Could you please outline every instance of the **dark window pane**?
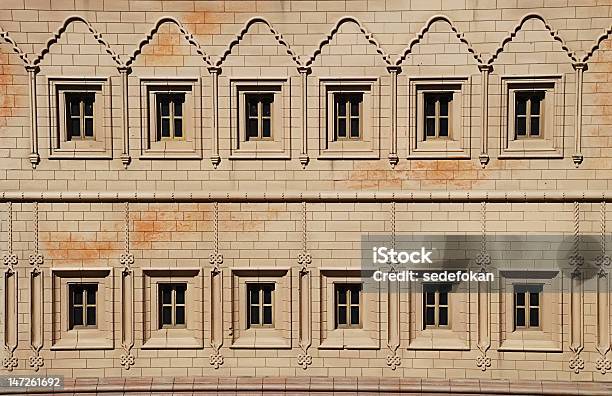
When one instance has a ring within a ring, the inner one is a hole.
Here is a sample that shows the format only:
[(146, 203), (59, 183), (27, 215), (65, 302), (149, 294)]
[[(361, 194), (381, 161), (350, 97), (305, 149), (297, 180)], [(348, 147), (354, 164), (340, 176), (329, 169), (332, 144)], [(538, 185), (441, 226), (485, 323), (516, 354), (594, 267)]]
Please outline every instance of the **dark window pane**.
[(266, 304), (271, 304), (272, 302), (272, 290), (274, 290), (270, 287), (265, 287), (263, 291), (263, 303)]
[(516, 305), (519, 306), (524, 306), (525, 304), (525, 294), (521, 292), (515, 294)]
[(538, 117), (532, 117), (530, 121), (531, 121), (531, 135), (534, 136), (539, 136), (540, 128), (540, 118)]
[(518, 327), (524, 327), (525, 325), (525, 309), (521, 308), (517, 308), (516, 311), (515, 325)]
[(429, 305), (434, 305), (435, 303), (435, 294), (432, 292), (427, 292), (426, 295), (426, 304)]
[(271, 137), (271, 121), (269, 118), (266, 118), (262, 119), (262, 136), (263, 138), (267, 138)]
[(259, 307), (257, 306), (252, 306), (250, 309), (250, 324), (256, 325), (260, 323), (259, 318)]
[(267, 98), (263, 98), (265, 99), (262, 102), (262, 116), (267, 117), (271, 116), (271, 99)]
[(346, 289), (343, 287), (339, 288), (338, 289), (338, 304), (345, 304), (347, 303), (346, 294)]
[(345, 138), (346, 136), (346, 119), (342, 118), (338, 120), (337, 128), (338, 126), (337, 133), (337, 137), (340, 138)]
[(259, 304), (260, 300), (259, 299), (259, 289), (256, 284), (250, 287), (250, 300), (251, 304)]
[(183, 306), (177, 306), (176, 309), (176, 313), (175, 324), (178, 325), (184, 325), (185, 323), (185, 307)]
[(171, 319), (172, 312), (172, 308), (168, 306), (169, 307), (162, 307), (162, 325), (171, 325), (172, 323), (172, 317)]
[(440, 121), (440, 125), (439, 136), (444, 137), (448, 137), (449, 133), (448, 126), (448, 118), (440, 118), (439, 123)]
[(91, 287), (87, 289), (87, 303), (90, 304), (95, 304), (96, 302), (96, 287)]
[(350, 113), (351, 116), (358, 116), (359, 114), (360, 102), (361, 102), (360, 98), (356, 97), (354, 98), (353, 98), (351, 102)]
[(539, 327), (539, 309), (535, 308), (531, 308), (533, 309), (530, 309), (530, 326), (533, 327)]
[(80, 127), (80, 119), (76, 118), (72, 118), (71, 120), (70, 118), (70, 135), (73, 137), (77, 137), (81, 136)]
[(428, 116), (435, 116), (435, 104), (436, 102), (434, 97), (427, 95), (425, 98), (425, 115)]
[(526, 98), (521, 96), (517, 96), (515, 107), (515, 113), (518, 115), (526, 115)]
[(359, 127), (360, 128), (359, 122), (359, 118), (351, 118), (351, 127), (350, 136), (356, 138), (358, 138), (360, 135)]
[(336, 104), (337, 112), (337, 116), (346, 116), (346, 99), (343, 97), (339, 97), (337, 100)]
[(515, 128), (516, 130), (516, 134), (519, 136), (525, 136), (526, 134), (526, 118), (524, 117), (516, 117), (516, 124)]
[(182, 116), (183, 112), (183, 98), (179, 97), (178, 96), (175, 100), (174, 105), (174, 115), (179, 117)]
[(161, 136), (164, 137), (170, 137), (170, 120), (167, 118), (162, 118), (161, 123)]
[(165, 97), (161, 99), (160, 100), (160, 110), (161, 116), (169, 116), (169, 101)]
[(347, 311), (346, 307), (342, 306), (338, 307), (338, 319), (337, 317), (338, 324), (343, 325), (347, 324)]
[(85, 118), (85, 131), (84, 135), (87, 137), (93, 137), (93, 118)]
[(439, 305), (448, 305), (448, 293), (446, 292), (440, 292), (439, 295)]
[(541, 98), (539, 95), (535, 95), (532, 97), (531, 104), (531, 115), (538, 115), (540, 114), (540, 110)]
[(355, 287), (351, 289), (351, 304), (359, 304), (360, 300), (360, 289), (359, 287)]
[(77, 326), (85, 324), (83, 322), (83, 308), (81, 307), (74, 307), (73, 312), (73, 325)]
[(182, 138), (183, 136), (183, 128), (182, 119), (175, 119), (174, 121), (175, 125), (174, 136), (177, 138)]
[(263, 309), (263, 324), (267, 325), (271, 325), (272, 323), (272, 307), (270, 306), (264, 306)]
[(441, 97), (440, 100), (440, 116), (448, 116), (448, 110), (449, 98), (447, 97)]
[(439, 310), (439, 325), (442, 326), (447, 326), (448, 324), (448, 308), (446, 307), (440, 307)]
[(80, 114), (80, 101), (76, 98), (72, 98), (71, 100), (70, 98), (69, 109), (70, 115), (75, 116), (79, 116)]
[(435, 118), (428, 118), (426, 119), (426, 123), (425, 127), (426, 127), (425, 133), (426, 131), (426, 136), (430, 137), (434, 137), (435, 135)]
[(435, 325), (435, 311), (434, 307), (428, 307), (426, 308), (425, 319), (425, 324), (428, 325)]
[(162, 303), (165, 304), (171, 304), (171, 292), (169, 287), (163, 286), (161, 288), (162, 299)]
[(87, 116), (93, 116), (93, 97), (88, 97), (90, 98), (86, 98), (84, 104), (84, 115)]
[(176, 291), (176, 299), (175, 303), (178, 304), (185, 304), (185, 288), (181, 286), (177, 286)]
[(251, 116), (257, 116), (258, 112), (258, 102), (253, 98), (251, 98), (248, 103), (248, 115)]
[(533, 306), (539, 306), (539, 293), (530, 293), (530, 305)]
[(82, 305), (83, 303), (83, 298), (82, 289), (79, 287), (74, 287), (73, 294), (73, 304), (76, 305)]
[(87, 325), (91, 326), (95, 326), (96, 324), (96, 308), (94, 307), (87, 307)]
[(258, 122), (257, 118), (249, 118), (247, 122), (247, 136), (250, 137), (258, 137)]
[(358, 325), (359, 323), (359, 306), (352, 306), (351, 309), (351, 322), (350, 324), (354, 325)]

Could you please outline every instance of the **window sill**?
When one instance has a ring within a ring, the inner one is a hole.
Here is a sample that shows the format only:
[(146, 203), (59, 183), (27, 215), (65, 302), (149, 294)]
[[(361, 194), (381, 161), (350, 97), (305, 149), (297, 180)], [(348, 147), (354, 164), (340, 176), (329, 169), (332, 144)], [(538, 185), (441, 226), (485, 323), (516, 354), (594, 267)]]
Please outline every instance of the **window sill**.
[(501, 351), (523, 351), (530, 352), (528, 351), (539, 352), (563, 352), (560, 342), (555, 341), (550, 338), (551, 336), (544, 332), (536, 330), (531, 331), (516, 331), (510, 334), (508, 338), (502, 342), (498, 350)]
[(152, 332), (150, 338), (142, 345), (141, 349), (199, 349), (203, 348), (202, 343), (197, 340), (193, 335), (191, 330), (181, 329), (160, 329)]
[(419, 350), (468, 350), (470, 349), (467, 341), (460, 339), (456, 333), (449, 329), (427, 329), (419, 332), (412, 342), (409, 344), (408, 349)]
[(291, 158), (290, 154), (287, 150), (279, 149), (255, 149), (241, 149), (233, 150), (229, 158), (231, 160), (256, 159), (272, 159), (287, 160)]
[(274, 329), (249, 329), (243, 332), (241, 336), (234, 341), (230, 348), (235, 349), (290, 349), (291, 347), (290, 343), (283, 337), (281, 331)]
[(51, 154), (49, 155), (49, 159), (59, 160), (72, 159), (112, 159), (112, 154), (110, 151), (103, 148), (87, 147), (88, 148), (75, 146), (72, 148), (57, 148), (53, 149)]
[(139, 159), (147, 160), (168, 159), (187, 159), (200, 160), (204, 157), (195, 150), (191, 148), (182, 150), (178, 149), (152, 149), (146, 150), (140, 155)]
[(498, 158), (503, 159), (512, 159), (516, 158), (520, 159), (529, 158), (537, 159), (540, 158), (544, 159), (549, 158), (563, 158), (562, 152), (554, 147), (552, 141), (544, 139), (530, 140), (522, 139), (520, 140), (514, 140), (507, 143), (507, 147), (503, 149)]
[(323, 151), (318, 157), (318, 159), (323, 160), (348, 159), (348, 160), (353, 159), (357, 160), (360, 159), (371, 159), (376, 160), (380, 159), (380, 155), (373, 150), (332, 150), (328, 149)]
[(50, 350), (105, 350), (114, 348), (113, 340), (106, 337), (106, 332), (102, 330), (72, 330), (62, 334), (62, 337), (55, 344), (51, 346)]
[(380, 349), (380, 347), (376, 341), (369, 336), (366, 330), (362, 329), (336, 329), (329, 332), (327, 338), (319, 345), (318, 349)]

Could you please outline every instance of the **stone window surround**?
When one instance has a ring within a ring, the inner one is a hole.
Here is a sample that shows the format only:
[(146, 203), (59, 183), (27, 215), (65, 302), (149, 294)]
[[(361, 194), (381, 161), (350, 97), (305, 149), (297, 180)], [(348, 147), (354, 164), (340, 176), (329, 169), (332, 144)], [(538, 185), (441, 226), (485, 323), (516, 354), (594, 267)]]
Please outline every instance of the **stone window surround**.
[[(448, 77), (432, 76), (421, 76), (408, 78), (408, 159), (470, 159), (472, 122), (470, 100), (472, 81), (470, 76), (452, 76)], [(448, 138), (440, 139), (425, 139), (424, 118), (424, 94), (430, 92), (439, 92), (444, 91), (453, 93), (453, 98), (449, 112), (449, 125), (450, 133)]]
[[(112, 268), (99, 267), (81, 268), (77, 267), (65, 268), (51, 268), (51, 275), (52, 283), (51, 288), (52, 296), (51, 300), (53, 323), (51, 350), (81, 350), (114, 349), (113, 309), (114, 293), (114, 278)], [(77, 283), (98, 284), (97, 305), (97, 328), (85, 328), (69, 329), (68, 305), (69, 297), (69, 285)]]
[[(109, 77), (82, 77), (78, 76), (68, 77), (48, 76), (49, 118), (50, 135), (49, 140), (50, 147), (49, 159), (112, 159), (112, 154), (112, 89)], [(94, 92), (95, 96), (93, 113), (94, 123), (94, 139), (73, 139), (69, 140), (67, 134), (65, 92)]]
[[(550, 75), (533, 75), (501, 76), (501, 151), (498, 159), (530, 159), (563, 158), (566, 116), (565, 101), (565, 74), (552, 74)], [(528, 139), (527, 138), (515, 139), (514, 123), (515, 107), (514, 92), (533, 89), (546, 92), (541, 108), (544, 115), (542, 122), (541, 137)]]
[[(231, 149), (229, 159), (235, 160), (244, 159), (290, 159), (291, 153), (291, 94), (290, 77), (277, 78), (261, 77), (231, 77), (229, 82), (230, 92), (230, 144)], [(251, 93), (274, 94), (274, 99), (271, 110), (272, 114), (272, 138), (264, 140), (248, 140), (246, 136), (246, 126), (245, 95)]]
[[(320, 268), (320, 324), (321, 328), (319, 349), (333, 349), (338, 350), (347, 349), (380, 349), (380, 339), (382, 332), (380, 328), (381, 318), (381, 293), (380, 289), (376, 292), (364, 290), (362, 269), (353, 268)], [(336, 328), (335, 323), (335, 287), (336, 283), (345, 283), (362, 284), (360, 305), (362, 328)]]
[[(380, 81), (381, 77), (363, 76), (361, 77), (319, 77), (319, 128), (320, 132), (319, 141), (319, 159), (380, 159), (380, 135), (381, 131), (380, 122), (381, 85)], [(360, 115), (360, 125), (362, 133), (361, 139), (349, 139), (336, 141), (335, 137), (334, 102), (334, 93), (363, 93), (362, 111)]]
[[(563, 282), (562, 273), (556, 270), (548, 271), (532, 271), (529, 278), (525, 278), (525, 271), (509, 271), (500, 271), (500, 330), (500, 344), (498, 350), (503, 351), (556, 352), (562, 352), (562, 312), (561, 308), (563, 296), (561, 289)], [(515, 329), (514, 322), (514, 284), (538, 284), (543, 286), (540, 304), (540, 329)]]
[(407, 333), (409, 338), (407, 349), (416, 350), (470, 350), (469, 333), (469, 328), (464, 324), (469, 323), (468, 317), (470, 302), (469, 282), (453, 282), (451, 290), (448, 295), (449, 326), (445, 328), (425, 327), (423, 313), (423, 283), (419, 282), (414, 284), (400, 285), (408, 290), (402, 291), (402, 304), (410, 309), (409, 315), (410, 321)]
[[(143, 310), (143, 342), (142, 349), (203, 349), (202, 327), (203, 323), (203, 305), (202, 272), (200, 268), (155, 267), (142, 268)], [(185, 298), (186, 324), (184, 328), (159, 328), (159, 285), (163, 283), (186, 283), (187, 287)]]
[[(202, 133), (203, 125), (202, 114), (203, 110), (202, 103), (203, 99), (201, 77), (140, 77), (141, 123), (141, 148), (140, 159), (202, 159)], [(155, 95), (159, 93), (185, 93), (185, 99), (183, 111), (183, 138), (179, 140), (157, 140), (157, 109)]]
[[(236, 349), (290, 349), (292, 345), (292, 292), (292, 278), (290, 268), (275, 267), (265, 268), (260, 267), (256, 268), (231, 268), (231, 281), (232, 343), (229, 348)], [(248, 283), (271, 283), (275, 285), (273, 296), (273, 315), (274, 325), (270, 327), (248, 327), (247, 318), (247, 287)]]

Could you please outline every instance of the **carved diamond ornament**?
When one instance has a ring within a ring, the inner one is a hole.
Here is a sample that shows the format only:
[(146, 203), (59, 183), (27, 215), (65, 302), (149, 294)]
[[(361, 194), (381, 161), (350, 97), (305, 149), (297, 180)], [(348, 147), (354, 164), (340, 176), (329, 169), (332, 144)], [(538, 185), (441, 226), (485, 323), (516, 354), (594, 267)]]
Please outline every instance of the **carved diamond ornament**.
[(307, 353), (303, 353), (305, 354), (298, 354), (298, 365), (300, 365), (305, 371), (308, 367), (308, 366), (312, 364), (312, 356)]
[(584, 263), (584, 257), (578, 254), (574, 254), (569, 257), (569, 261), (570, 265), (578, 267), (582, 266)]
[(209, 361), (210, 365), (211, 365), (216, 369), (218, 369), (224, 363), (224, 359), (223, 355), (219, 354), (220, 353), (215, 353), (210, 356)]
[(18, 366), (18, 360), (16, 357), (12, 356), (8, 356), (4, 358), (3, 359), (3, 367), (9, 371), (11, 371)]
[(487, 368), (491, 366), (491, 358), (485, 355), (480, 355), (482, 356), (478, 356), (476, 360), (477, 366), (481, 368), (482, 371), (486, 371)]
[(5, 253), (3, 256), (3, 264), (8, 266), (12, 266), (17, 265), (18, 261), (17, 255), (12, 253)]
[(481, 267), (485, 267), (491, 264), (491, 257), (488, 253), (484, 252), (480, 252), (477, 256), (476, 259), (476, 263)]
[(401, 359), (399, 356), (395, 355), (388, 355), (386, 358), (386, 363), (392, 370), (396, 370), (397, 367), (401, 365)]
[(209, 260), (212, 265), (217, 266), (221, 265), (223, 262), (223, 255), (218, 253), (211, 253), (209, 257)]
[(578, 355), (574, 356), (571, 360), (570, 358), (569, 368), (572, 370), (577, 374), (582, 370), (584, 369), (585, 365), (585, 363), (583, 359)]
[(131, 253), (122, 253), (120, 256), (120, 263), (125, 266), (131, 266), (135, 261), (134, 255)]
[(298, 263), (303, 266), (306, 266), (312, 263), (312, 256), (308, 253), (300, 253), (298, 256)]
[(44, 262), (44, 258), (42, 254), (38, 253), (39, 254), (30, 254), (29, 257), (29, 264), (35, 266), (39, 266), (43, 264)]
[(612, 258), (609, 256), (605, 255), (601, 255), (597, 257), (595, 261), (598, 266), (602, 267), (606, 266), (610, 266), (612, 262)]
[(29, 365), (35, 370), (33, 371), (38, 371), (40, 368), (44, 366), (44, 361), (43, 357), (39, 356), (30, 356), (29, 359)]
[(131, 354), (122, 354), (120, 358), (120, 364), (127, 370), (129, 370), (131, 366), (135, 365), (135, 357)]
[(603, 356), (599, 358), (598, 358), (596, 362), (596, 369), (600, 371), (601, 373), (602, 374), (606, 374), (608, 372), (612, 371), (612, 363), (607, 357)]

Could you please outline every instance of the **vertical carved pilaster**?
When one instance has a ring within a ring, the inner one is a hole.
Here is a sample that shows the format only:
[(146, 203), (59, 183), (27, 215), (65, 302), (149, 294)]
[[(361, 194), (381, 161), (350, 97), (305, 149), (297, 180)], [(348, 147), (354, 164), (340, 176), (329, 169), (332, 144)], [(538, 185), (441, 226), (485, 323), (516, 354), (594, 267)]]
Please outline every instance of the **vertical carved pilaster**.
[(484, 168), (488, 163), (490, 159), (488, 152), (488, 99), (489, 77), (492, 67), (491, 65), (479, 65), (479, 69), (481, 72), (481, 144), (481, 153), (479, 157), (480, 164)]
[(210, 344), (214, 351), (209, 358), (210, 365), (217, 369), (224, 363), (224, 357), (221, 353), (220, 350), (223, 345), (223, 284), (222, 282), (223, 272), (220, 266), (223, 262), (223, 256), (219, 252), (219, 234), (218, 221), (219, 217), (218, 202), (214, 202), (213, 224), (214, 250), (210, 255), (209, 260), (213, 268), (211, 272), (211, 339)]
[(389, 162), (392, 168), (396, 166), (399, 161), (399, 158), (397, 152), (397, 85), (398, 75), (401, 71), (401, 68), (398, 66), (388, 66), (387, 69), (391, 76), (391, 101), (392, 99), (391, 108), (391, 146), (390, 151), (388, 156)]
[[(400, 289), (399, 282), (394, 282), (388, 281), (388, 303), (388, 314), (387, 343), (390, 353), (386, 358), (386, 364), (394, 371), (401, 363), (401, 358), (397, 355), (397, 351), (400, 345)], [(396, 250), (396, 202), (392, 201), (390, 209), (391, 239), (391, 245), (392, 249)], [(396, 272), (396, 268), (392, 267), (390, 272)]]
[(120, 364), (128, 371), (135, 363), (135, 358), (131, 351), (134, 345), (135, 338), (134, 333), (135, 300), (134, 295), (134, 272), (132, 267), (135, 261), (134, 255), (130, 251), (130, 231), (129, 227), (130, 221), (130, 213), (129, 202), (125, 202), (125, 209), (124, 236), (124, 252), (120, 257), (120, 263), (123, 267), (121, 278), (121, 307), (122, 320), (121, 327), (122, 347), (124, 352), (120, 357)]
[(18, 263), (17, 255), (13, 251), (13, 232), (12, 223), (13, 213), (12, 202), (7, 202), (7, 252), (3, 256), (3, 264), (5, 268), (3, 275), (4, 304), (3, 311), (4, 316), (3, 323), (3, 344), (6, 356), (2, 359), (2, 365), (6, 370), (11, 371), (18, 366), (18, 359), (13, 355), (18, 345), (18, 277), (15, 267)]
[(596, 368), (602, 375), (612, 371), (612, 363), (607, 355), (610, 351), (611, 347), (610, 326), (610, 287), (609, 270), (612, 260), (606, 253), (606, 202), (602, 199), (600, 206), (600, 243), (601, 255), (597, 257), (596, 263), (599, 268), (597, 279), (597, 348), (599, 356), (596, 362)]
[(208, 70), (213, 78), (212, 84), (213, 90), (212, 106), (213, 115), (212, 119), (213, 125), (212, 148), (212, 153), (210, 159), (214, 169), (216, 169), (220, 163), (221, 159), (219, 153), (219, 85), (219, 76), (221, 72), (221, 67), (209, 67)]
[(300, 265), (299, 278), (299, 318), (300, 322), (299, 329), (299, 346), (302, 351), (298, 356), (298, 363), (305, 371), (311, 363), (312, 365), (312, 356), (307, 352), (312, 343), (312, 317), (310, 273), (309, 266), (312, 262), (312, 257), (307, 249), (307, 211), (306, 202), (302, 201), (302, 251), (298, 256), (298, 264)]
[(570, 264), (573, 269), (571, 274), (570, 285), (570, 350), (574, 353), (569, 363), (569, 368), (577, 374), (585, 368), (585, 363), (580, 354), (584, 347), (583, 342), (583, 278), (582, 267), (584, 263), (584, 258), (580, 253), (580, 241), (581, 241), (579, 228), (580, 224), (580, 202), (574, 202), (574, 208), (573, 212), (574, 222), (574, 232), (573, 253), (569, 259)]
[[(491, 365), (491, 358), (487, 356), (487, 352), (490, 348), (491, 344), (490, 323), (490, 303), (491, 299), (490, 292), (490, 284), (486, 282), (478, 282), (477, 295), (477, 318), (478, 322), (477, 329), (477, 346), (480, 353), (476, 360), (477, 365), (482, 371), (486, 371)], [(481, 272), (485, 272), (491, 263), (491, 258), (487, 250), (486, 219), (486, 208), (487, 202), (486, 200), (481, 203), (481, 250), (476, 259), (476, 263)]]
[(303, 169), (305, 168), (309, 162), (308, 149), (308, 144), (307, 140), (308, 138), (307, 121), (308, 117), (307, 98), (307, 83), (308, 85), (307, 77), (311, 71), (310, 67), (298, 67), (298, 70), (301, 76), (301, 96), (302, 118), (302, 143), (300, 155), (299, 159)]
[(575, 71), (576, 89), (575, 87), (576, 96), (575, 109), (576, 107), (575, 126), (575, 142), (574, 153), (572, 156), (573, 162), (577, 168), (582, 163), (584, 158), (581, 149), (582, 127), (582, 107), (583, 85), (583, 72), (587, 67), (587, 63), (578, 62), (573, 64)]
[(44, 302), (43, 275), (40, 267), (44, 262), (44, 258), (39, 249), (39, 206), (38, 202), (33, 202), (33, 222), (34, 244), (34, 253), (29, 255), (29, 263), (32, 268), (30, 272), (30, 346), (34, 354), (28, 358), (30, 367), (37, 371), (44, 365), (44, 360), (40, 353), (43, 347), (44, 340), (43, 333), (43, 325), (44, 315), (43, 306)]
[(123, 147), (121, 155), (121, 161), (125, 168), (127, 168), (131, 161), (131, 157), (129, 151), (129, 102), (128, 97), (129, 93), (128, 86), (128, 77), (131, 71), (130, 67), (123, 66), (118, 68), (118, 70), (121, 76), (122, 102), (122, 120), (123, 142)]
[(39, 67), (35, 65), (25, 65), (28, 74), (29, 88), (30, 123), (30, 129), (31, 151), (29, 155), (29, 159), (33, 169), (36, 167), (40, 161), (40, 157), (38, 147), (38, 130), (37, 107), (37, 95), (36, 76), (39, 70)]

